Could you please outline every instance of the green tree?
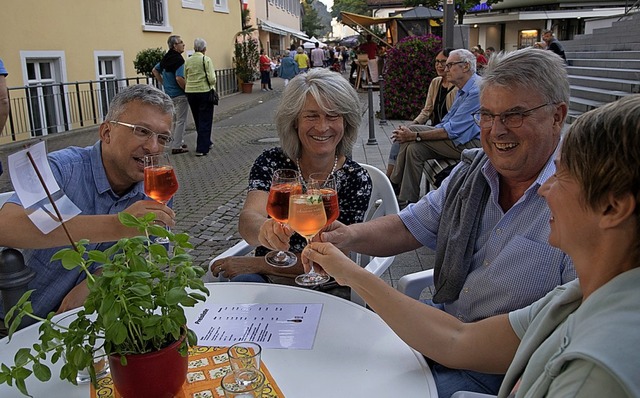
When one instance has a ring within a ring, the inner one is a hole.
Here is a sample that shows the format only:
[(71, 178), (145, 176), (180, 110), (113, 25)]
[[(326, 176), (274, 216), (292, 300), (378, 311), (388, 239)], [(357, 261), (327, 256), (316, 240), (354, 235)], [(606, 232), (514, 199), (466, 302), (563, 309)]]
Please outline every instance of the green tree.
[(158, 47), (159, 48), (150, 48), (142, 50), (137, 53), (136, 57), (133, 62), (137, 73), (142, 74), (148, 77), (153, 77), (152, 71), (153, 67), (163, 58), (165, 52), (162, 48)]
[(332, 17), (338, 18), (340, 21), (340, 12), (344, 11), (361, 15), (370, 16), (372, 15), (371, 10), (368, 9), (366, 2), (366, 0), (334, 0), (331, 13)]
[[(474, 7), (478, 5), (483, 1), (479, 0), (455, 0), (455, 11), (457, 15), (458, 19), (458, 24), (462, 24), (464, 15), (470, 10)], [(415, 7), (421, 5), (432, 8), (436, 9), (440, 9), (441, 5), (443, 4), (442, 0), (404, 0), (404, 6)], [(495, 4), (503, 0), (487, 0), (486, 3), (488, 5)]]
[(320, 32), (324, 27), (319, 18), (318, 13), (312, 6), (313, 0), (303, 0), (302, 3), (304, 14), (302, 18), (302, 30), (310, 37), (314, 36), (318, 36)]

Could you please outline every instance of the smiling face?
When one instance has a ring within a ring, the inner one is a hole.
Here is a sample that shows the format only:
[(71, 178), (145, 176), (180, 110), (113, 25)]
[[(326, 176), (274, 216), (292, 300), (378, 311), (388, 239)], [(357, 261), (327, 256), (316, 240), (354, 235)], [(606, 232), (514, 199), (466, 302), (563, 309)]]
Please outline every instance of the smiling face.
[(588, 247), (595, 245), (595, 239), (599, 239), (596, 235), (598, 220), (596, 212), (588, 208), (585, 204), (584, 195), (577, 179), (569, 173), (558, 155), (555, 161), (557, 171), (539, 188), (538, 193), (545, 198), (551, 212), (549, 243), (570, 255), (580, 252), (576, 249)]
[[(144, 164), (142, 159), (144, 155), (163, 151), (164, 147), (158, 144), (156, 135), (147, 140), (141, 139), (134, 134), (131, 128), (106, 121), (100, 125), (100, 136), (102, 143), (102, 158), (108, 180), (114, 192), (121, 194), (127, 191), (136, 183), (144, 180)], [(163, 113), (156, 107), (137, 101), (133, 101), (126, 105), (126, 110), (118, 117), (118, 121), (143, 126), (159, 134), (171, 135), (172, 115)]]
[(334, 155), (337, 147), (344, 135), (344, 120), (341, 115), (333, 114), (328, 114), (320, 107), (315, 99), (311, 94), (307, 94), (306, 100), (297, 120), (297, 126), (298, 136), (302, 146), (302, 151), (315, 155), (322, 155), (327, 154)]
[[(559, 141), (566, 104), (546, 106), (532, 112), (523, 118), (522, 126), (510, 129), (504, 126), (498, 116), (494, 118), (492, 127), (488, 129), (481, 129), (481, 137), (482, 147), (493, 165), (503, 178), (504, 182), (524, 183), (533, 182), (553, 153)], [(494, 114), (513, 111), (524, 111), (538, 106), (546, 102), (541, 95), (519, 87), (505, 87), (493, 85), (487, 86), (482, 90), (480, 98), (480, 110)]]

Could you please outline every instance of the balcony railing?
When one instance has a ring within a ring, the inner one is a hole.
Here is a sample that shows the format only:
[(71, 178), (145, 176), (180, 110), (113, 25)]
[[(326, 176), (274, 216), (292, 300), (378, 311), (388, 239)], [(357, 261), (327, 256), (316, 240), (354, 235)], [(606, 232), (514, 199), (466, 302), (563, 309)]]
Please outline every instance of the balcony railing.
[[(19, 141), (40, 136), (72, 130), (101, 123), (109, 108), (109, 102), (119, 89), (134, 84), (151, 84), (158, 87), (159, 83), (154, 78), (136, 77), (130, 78), (64, 83), (37, 84), (20, 87), (9, 87), (9, 96), (11, 108), (9, 118), (4, 130), (0, 133), (0, 144)], [(216, 70), (217, 86), (218, 93), (222, 97), (237, 92), (238, 88), (234, 69)]]

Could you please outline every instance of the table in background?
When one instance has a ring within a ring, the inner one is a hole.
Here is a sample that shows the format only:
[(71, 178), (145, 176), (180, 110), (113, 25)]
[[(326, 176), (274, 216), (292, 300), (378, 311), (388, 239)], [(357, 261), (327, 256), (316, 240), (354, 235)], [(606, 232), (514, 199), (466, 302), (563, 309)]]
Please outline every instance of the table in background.
[[(254, 283), (209, 283), (210, 296), (208, 300), (223, 304), (274, 303), (323, 303), (323, 308), (313, 350), (264, 349), (262, 359), (287, 398), (338, 397), (437, 397), (435, 385), (430, 371), (422, 356), (407, 345), (373, 312), (343, 299), (311, 290), (288, 286)], [(89, 398), (89, 385), (76, 386), (59, 380), (58, 376), (61, 365), (60, 361), (52, 367), (52, 379), (46, 383), (41, 383), (31, 376), (27, 386), (34, 397), (55, 398)], [(0, 341), (0, 358), (2, 362), (11, 362), (14, 354), (19, 348), (32, 345), (36, 340), (38, 325), (33, 325), (17, 333), (8, 346), (5, 339)], [(21, 397), (19, 391), (5, 385), (0, 385), (0, 397)], [(199, 313), (199, 306), (187, 309), (187, 317), (191, 319)]]

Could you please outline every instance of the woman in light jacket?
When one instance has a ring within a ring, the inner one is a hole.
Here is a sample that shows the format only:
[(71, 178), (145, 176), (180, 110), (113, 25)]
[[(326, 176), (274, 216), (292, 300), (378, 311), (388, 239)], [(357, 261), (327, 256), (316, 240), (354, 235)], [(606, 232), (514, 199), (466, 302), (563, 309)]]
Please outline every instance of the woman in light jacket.
[(196, 156), (206, 156), (212, 146), (211, 135), (214, 106), (209, 94), (211, 90), (216, 87), (216, 76), (212, 61), (209, 57), (205, 55), (207, 43), (203, 38), (196, 38), (194, 41), (194, 49), (195, 53), (185, 61), (185, 76), (186, 82), (185, 91), (193, 116), (197, 131)]

